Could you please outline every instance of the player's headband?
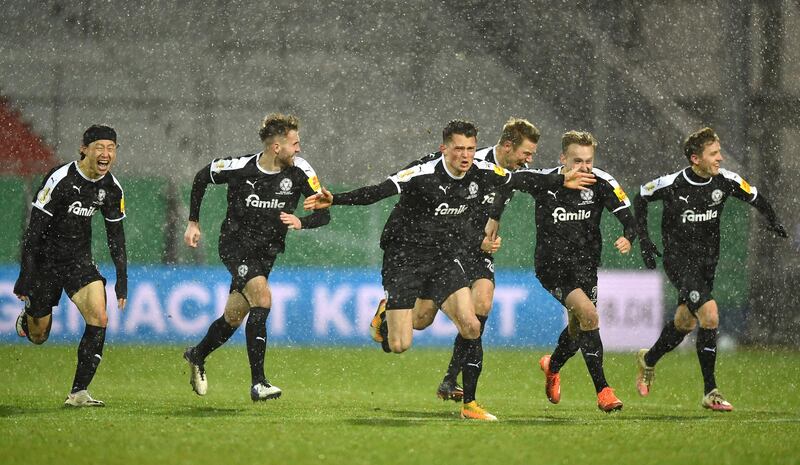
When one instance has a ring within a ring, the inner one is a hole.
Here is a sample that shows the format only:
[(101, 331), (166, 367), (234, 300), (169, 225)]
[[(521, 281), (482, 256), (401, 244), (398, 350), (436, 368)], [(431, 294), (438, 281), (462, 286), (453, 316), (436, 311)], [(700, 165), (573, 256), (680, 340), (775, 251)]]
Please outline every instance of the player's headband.
[(110, 140), (116, 143), (117, 135), (114, 129), (105, 125), (92, 125), (83, 133), (83, 145), (87, 146), (93, 142), (99, 140)]

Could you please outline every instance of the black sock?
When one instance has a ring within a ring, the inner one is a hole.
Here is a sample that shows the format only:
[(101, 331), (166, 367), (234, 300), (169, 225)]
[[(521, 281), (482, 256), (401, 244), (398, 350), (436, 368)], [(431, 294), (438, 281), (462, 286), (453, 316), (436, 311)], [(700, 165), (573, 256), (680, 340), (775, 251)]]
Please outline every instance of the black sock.
[[(453, 383), (457, 383), (457, 377), (463, 365), (466, 348), (467, 346), (466, 341), (459, 333), (455, 338), (452, 356), (449, 364), (448, 369), (443, 381), (449, 381)], [(480, 334), (483, 334), (488, 316), (476, 315), (480, 323)]]
[(675, 349), (683, 340), (688, 333), (680, 332), (675, 326), (674, 321), (669, 321), (664, 327), (658, 339), (645, 356), (645, 362), (647, 366), (654, 367), (657, 362), (667, 353)]
[(83, 336), (79, 344), (77, 353), (78, 357), (78, 362), (71, 390), (72, 393), (87, 389), (94, 376), (97, 369), (102, 359), (106, 328), (86, 324)]
[(558, 373), (563, 366), (579, 349), (579, 345), (577, 340), (569, 336), (568, 325), (560, 334), (557, 345), (551, 356), (549, 369), (551, 373)]
[(379, 327), (379, 334), (381, 335), (382, 339), (381, 345), (384, 352), (388, 353), (392, 352), (388, 341), (389, 337), (388, 336), (388, 324), (386, 319), (385, 312), (381, 316), (382, 321)]
[(597, 392), (599, 393), (603, 388), (608, 387), (604, 374), (603, 365), (603, 346), (598, 329), (586, 331), (579, 330), (578, 341), (584, 360)]
[(715, 367), (718, 329), (711, 329), (701, 328), (698, 329), (696, 344), (696, 349), (704, 381), (704, 393), (707, 394), (711, 391), (716, 388), (715, 373)]
[(251, 384), (254, 385), (266, 380), (264, 372), (264, 361), (266, 349), (266, 341), (267, 337), (266, 324), (267, 319), (270, 309), (262, 307), (251, 307), (245, 329), (247, 350), (251, 373)]
[(197, 346), (194, 347), (192, 354), (197, 362), (202, 363), (208, 355), (227, 341), (234, 333), (237, 329), (225, 321), (224, 314), (210, 325), (206, 335)]
[(465, 404), (475, 400), (477, 385), (482, 368), (483, 355), (482, 340), (479, 336), (479, 338), (470, 340), (465, 339), (466, 350), (464, 356), (464, 361), (462, 369), (463, 389), (463, 401)]

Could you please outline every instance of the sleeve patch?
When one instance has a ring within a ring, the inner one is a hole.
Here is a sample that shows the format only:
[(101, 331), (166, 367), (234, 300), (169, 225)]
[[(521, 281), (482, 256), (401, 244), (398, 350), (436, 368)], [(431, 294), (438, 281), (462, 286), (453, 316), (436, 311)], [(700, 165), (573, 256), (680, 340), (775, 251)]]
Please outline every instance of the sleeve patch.
[(47, 204), (51, 199), (51, 194), (52, 190), (50, 186), (45, 186), (39, 193), (37, 196), (37, 200), (39, 205), (43, 206)]
[(749, 194), (753, 193), (752, 192), (751, 186), (742, 178), (741, 181), (740, 186), (742, 190)]
[(311, 188), (316, 192), (320, 192), (320, 183), (318, 177), (319, 176), (313, 176), (309, 178), (308, 179), (308, 183)]
[(125, 200), (124, 195), (123, 195), (120, 200), (120, 212), (123, 214), (121, 215), (125, 215)]
[(628, 198), (621, 186), (616, 186), (618, 187), (614, 188), (614, 193), (620, 202), (626, 202)]
[(498, 165), (494, 165), (494, 171), (497, 175), (501, 176), (505, 176), (506, 174), (506, 170), (500, 166)]

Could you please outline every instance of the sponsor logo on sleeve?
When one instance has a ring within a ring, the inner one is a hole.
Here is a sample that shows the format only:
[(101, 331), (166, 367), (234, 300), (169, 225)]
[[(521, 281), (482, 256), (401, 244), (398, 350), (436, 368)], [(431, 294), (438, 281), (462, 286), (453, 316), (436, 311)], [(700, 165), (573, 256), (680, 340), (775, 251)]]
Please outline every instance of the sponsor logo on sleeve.
[(397, 174), (397, 178), (401, 181), (404, 181), (411, 177), (411, 175), (415, 173), (417, 171), (416, 167), (413, 167), (408, 169), (401, 171)]
[(500, 166), (498, 165), (494, 165), (494, 171), (497, 175), (504, 176), (506, 175), (506, 170)]
[(314, 176), (308, 179), (309, 186), (316, 192), (319, 192), (321, 187), (320, 188), (320, 184), (319, 180), (317, 176)]
[(48, 203), (51, 199), (51, 188), (49, 187), (44, 187), (39, 193), (37, 197), (39, 203), (44, 204)]
[(124, 195), (120, 200), (120, 212), (124, 214), (125, 212), (125, 202)]

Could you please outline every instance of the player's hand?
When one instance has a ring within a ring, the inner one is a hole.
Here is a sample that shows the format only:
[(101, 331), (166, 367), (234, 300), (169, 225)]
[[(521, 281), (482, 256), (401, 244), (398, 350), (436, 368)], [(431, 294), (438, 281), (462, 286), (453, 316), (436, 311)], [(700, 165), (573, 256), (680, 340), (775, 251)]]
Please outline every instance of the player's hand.
[(640, 243), (641, 253), (646, 267), (649, 269), (656, 269), (656, 263), (655, 256), (662, 257), (662, 254), (658, 250), (656, 246), (651, 239), (647, 238), (641, 238)]
[(121, 311), (123, 311), (127, 302), (127, 299), (125, 298), (119, 298), (118, 301), (118, 309)]
[(615, 241), (614, 245), (621, 254), (626, 254), (630, 252), (631, 248), (631, 243), (626, 237), (622, 236)]
[(288, 213), (284, 212), (280, 212), (280, 219), (283, 224), (287, 225), (289, 230), (301, 230), (302, 226), (299, 218), (293, 214)]
[(304, 201), (303, 206), (305, 210), (311, 210), (328, 208), (332, 205), (333, 199), (333, 194), (329, 191), (326, 188), (322, 187), (320, 192), (311, 196), (307, 197)]
[(184, 243), (190, 247), (195, 248), (198, 246), (201, 237), (201, 233), (198, 222), (193, 221), (189, 221), (186, 229), (184, 235)]
[(769, 225), (769, 229), (772, 231), (778, 236), (782, 238), (788, 238), (788, 233), (783, 225), (779, 223)]
[(485, 236), (483, 240), (480, 247), (482, 251), (492, 254), (496, 253), (500, 249), (501, 245), (502, 237), (496, 236), (493, 240), (489, 236)]
[(500, 225), (499, 221), (489, 218), (485, 227), (485, 236), (493, 241), (494, 239), (498, 237), (499, 227)]
[(578, 167), (577, 167), (572, 170), (564, 174), (564, 187), (571, 189), (586, 190), (588, 186), (597, 183), (594, 174), (580, 171)]

